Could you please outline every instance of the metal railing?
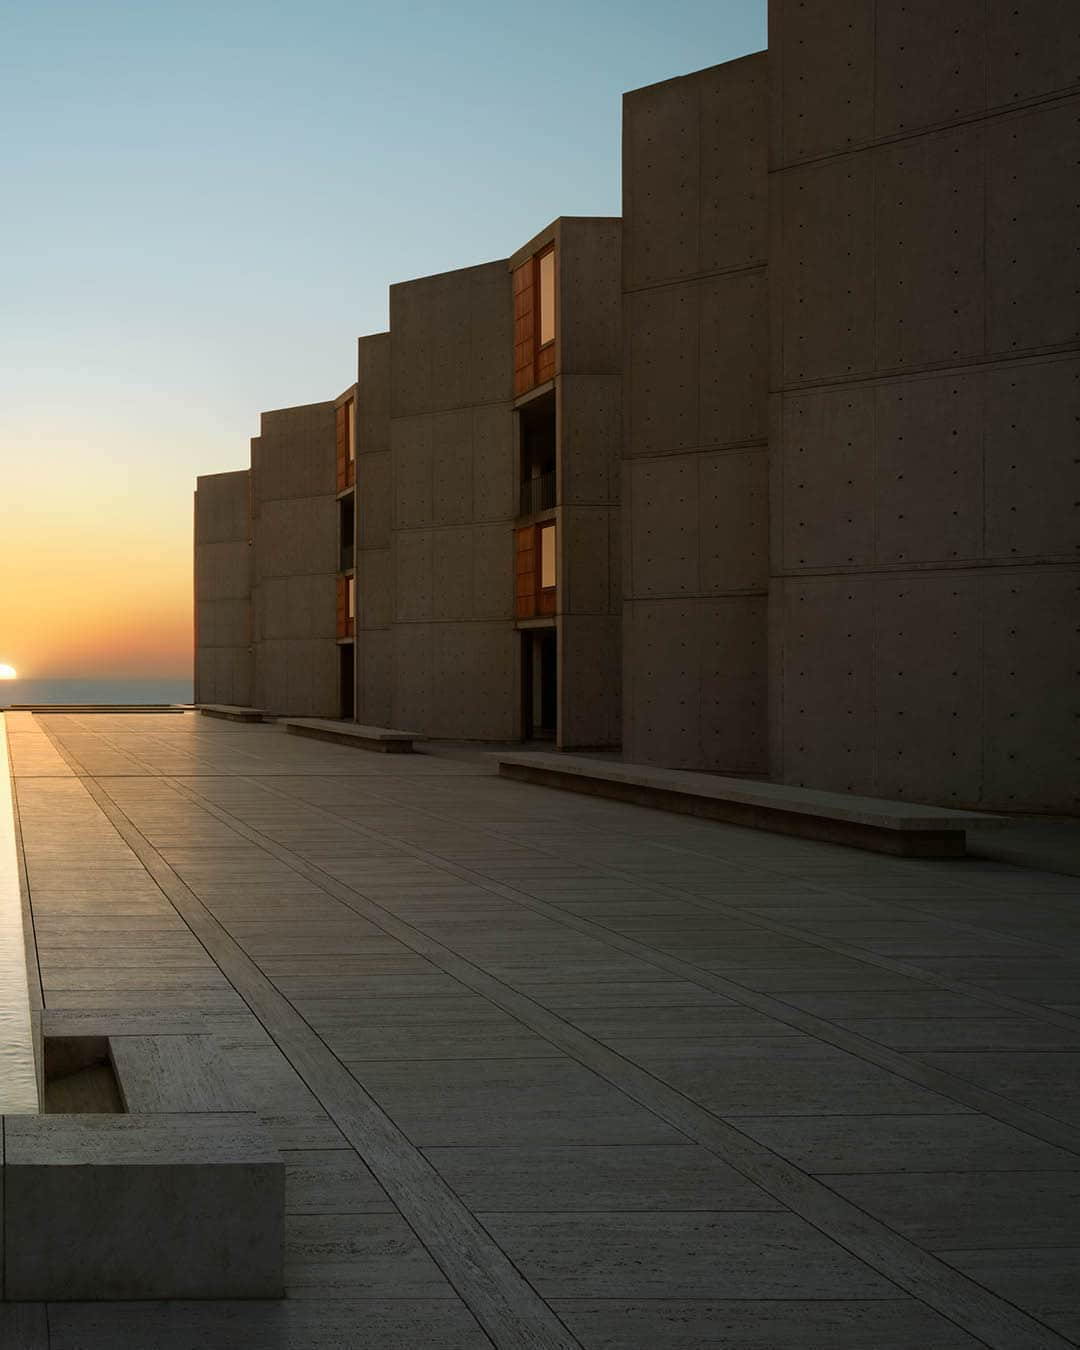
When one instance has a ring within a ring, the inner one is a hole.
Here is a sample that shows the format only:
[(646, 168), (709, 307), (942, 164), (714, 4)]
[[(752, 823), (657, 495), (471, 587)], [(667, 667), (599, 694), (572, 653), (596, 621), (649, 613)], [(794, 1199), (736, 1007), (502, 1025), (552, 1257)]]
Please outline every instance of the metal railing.
[(526, 515), (554, 508), (556, 504), (556, 471), (552, 470), (522, 481), (521, 485), (519, 514)]

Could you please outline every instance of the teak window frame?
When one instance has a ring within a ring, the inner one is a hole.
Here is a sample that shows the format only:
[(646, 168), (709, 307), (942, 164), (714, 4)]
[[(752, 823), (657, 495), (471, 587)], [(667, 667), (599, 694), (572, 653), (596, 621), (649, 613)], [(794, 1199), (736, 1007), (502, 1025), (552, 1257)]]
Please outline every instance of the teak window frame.
[[(537, 355), (555, 344), (557, 336), (558, 312), (558, 285), (556, 251), (555, 243), (553, 242), (535, 254), (533, 259), (534, 273), (535, 319), (535, 351)], [(552, 294), (551, 298), (552, 316), (552, 336), (545, 342), (541, 340), (544, 319), (543, 288), (541, 282), (543, 260), (549, 257), (552, 261)]]
[[(555, 616), (557, 612), (558, 572), (558, 524), (556, 518), (550, 517), (545, 520), (521, 527), (515, 531), (515, 619), (522, 620)], [(541, 532), (549, 528), (555, 531), (555, 586), (541, 587), (541, 555), (542, 551)]]

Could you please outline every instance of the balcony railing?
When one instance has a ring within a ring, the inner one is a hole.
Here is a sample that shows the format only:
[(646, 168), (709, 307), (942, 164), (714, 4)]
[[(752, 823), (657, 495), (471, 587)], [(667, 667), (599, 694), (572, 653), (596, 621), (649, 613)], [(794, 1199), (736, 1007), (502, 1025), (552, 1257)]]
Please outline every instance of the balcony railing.
[(556, 504), (556, 471), (552, 470), (522, 481), (521, 488), (519, 514), (526, 515), (554, 508)]
[(351, 543), (346, 545), (342, 545), (340, 549), (340, 565), (339, 570), (345, 572), (353, 569), (354, 563), (354, 547)]

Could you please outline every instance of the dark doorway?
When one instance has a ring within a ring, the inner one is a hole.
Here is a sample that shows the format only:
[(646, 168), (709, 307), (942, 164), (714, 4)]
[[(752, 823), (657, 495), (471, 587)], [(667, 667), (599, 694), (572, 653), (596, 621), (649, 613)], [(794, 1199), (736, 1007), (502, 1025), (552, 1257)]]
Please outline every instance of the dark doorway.
[(341, 720), (354, 720), (355, 712), (354, 643), (348, 642), (339, 645), (340, 680), (339, 678), (340, 692), (339, 703)]
[(554, 627), (524, 631), (522, 635), (522, 715), (523, 739), (554, 739), (556, 735), (558, 702), (557, 643), (557, 632)]

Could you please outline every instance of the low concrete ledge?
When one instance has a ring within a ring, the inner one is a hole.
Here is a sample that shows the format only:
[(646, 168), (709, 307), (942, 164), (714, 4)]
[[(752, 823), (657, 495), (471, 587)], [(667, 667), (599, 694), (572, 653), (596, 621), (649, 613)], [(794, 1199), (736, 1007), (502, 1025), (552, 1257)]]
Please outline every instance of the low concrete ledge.
[(414, 742), (426, 739), (416, 733), (325, 719), (285, 718), (280, 720), (288, 733), (326, 740), (384, 753), (411, 753)]
[(966, 850), (966, 829), (1009, 823), (1005, 817), (692, 772), (625, 764), (550, 753), (498, 755), (500, 775), (527, 782), (611, 798), (743, 826), (899, 855), (918, 857), (962, 857)]
[(183, 705), (129, 704), (12, 704), (7, 710), (14, 712), (27, 712), (37, 715), (77, 714), (126, 715), (133, 714), (156, 715), (168, 715), (181, 714), (189, 709)]
[(262, 1123), (252, 1113), (207, 1113), (202, 1114), (9, 1116), (4, 1118), (4, 1258), (6, 1299), (13, 1301), (254, 1298), (283, 1297), (284, 1166)]
[(263, 722), (265, 713), (262, 709), (240, 705), (200, 704), (194, 705), (196, 710), (203, 715), (239, 722)]

